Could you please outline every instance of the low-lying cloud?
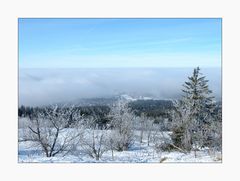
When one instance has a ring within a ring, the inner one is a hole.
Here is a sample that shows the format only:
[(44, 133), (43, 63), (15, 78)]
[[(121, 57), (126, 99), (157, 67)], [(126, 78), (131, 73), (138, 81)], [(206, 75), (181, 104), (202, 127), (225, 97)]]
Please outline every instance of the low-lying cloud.
[[(36, 106), (66, 101), (72, 101), (76, 99), (83, 98), (109, 97), (123, 93), (129, 94), (135, 96), (149, 96), (157, 98), (165, 99), (178, 98), (181, 94), (182, 85), (192, 73), (193, 69), (191, 68), (105, 68), (75, 68), (71, 69), (19, 69), (19, 105), (25, 105)], [(214, 95), (219, 99), (221, 94), (221, 68), (203, 68), (202, 72), (209, 81), (209, 86), (211, 90), (213, 90)]]

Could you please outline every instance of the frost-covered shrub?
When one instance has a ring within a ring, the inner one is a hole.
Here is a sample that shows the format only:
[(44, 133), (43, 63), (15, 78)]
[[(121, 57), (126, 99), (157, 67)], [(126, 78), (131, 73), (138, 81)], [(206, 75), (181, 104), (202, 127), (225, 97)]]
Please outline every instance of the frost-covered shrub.
[(186, 127), (183, 125), (179, 125), (181, 126), (177, 126), (173, 128), (171, 136), (172, 141), (174, 145), (178, 147), (186, 150), (190, 150), (191, 148), (191, 143), (186, 140), (186, 132), (185, 134), (186, 130)]
[(118, 151), (121, 151), (128, 150), (133, 143), (134, 143), (133, 135), (133, 124), (135, 117), (135, 115), (128, 109), (127, 102), (126, 102), (123, 100), (119, 100), (116, 104), (112, 106), (109, 116), (111, 120), (111, 124), (112, 132), (111, 137), (113, 141), (114, 148)]
[(113, 141), (113, 146), (115, 150), (119, 151), (123, 151), (127, 150), (133, 145), (134, 141), (133, 136), (133, 132), (129, 130), (128, 129), (125, 133), (121, 133), (117, 130), (113, 130), (112, 135), (111, 133), (111, 137)]
[(165, 143), (165, 142), (161, 144), (156, 147), (156, 148), (162, 150), (160, 151), (165, 151), (170, 152), (177, 149), (175, 147), (174, 148), (172, 144), (168, 143)]

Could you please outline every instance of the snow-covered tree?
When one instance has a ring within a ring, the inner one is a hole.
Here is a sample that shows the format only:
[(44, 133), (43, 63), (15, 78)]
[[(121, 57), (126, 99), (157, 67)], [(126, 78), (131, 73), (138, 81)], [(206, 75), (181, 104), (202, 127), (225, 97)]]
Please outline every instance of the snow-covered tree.
[(109, 139), (107, 129), (108, 131), (108, 127), (104, 126), (101, 126), (101, 127), (97, 124), (96, 119), (96, 118), (92, 116), (90, 117), (85, 118), (84, 129), (84, 133), (82, 137), (80, 137), (80, 146), (83, 152), (95, 159), (98, 160), (102, 157), (103, 153), (109, 150)]
[(182, 100), (178, 100), (180, 101), (174, 101), (173, 106), (174, 104), (174, 108), (172, 112), (172, 132), (173, 132), (171, 136), (173, 142), (176, 147), (182, 148), (187, 150), (191, 150), (192, 146), (191, 139), (191, 133), (190, 131), (193, 126), (193, 124), (191, 121), (191, 113), (190, 108), (186, 106)]
[(142, 143), (143, 141), (144, 135), (146, 135), (147, 139), (147, 143), (149, 147), (150, 142), (153, 129), (154, 125), (154, 119), (150, 118), (143, 114), (140, 115), (142, 116), (136, 117), (134, 125), (135, 128), (140, 131), (139, 142)]
[[(77, 141), (81, 133), (80, 128), (81, 130), (81, 117), (78, 112), (74, 112), (74, 108), (63, 109), (57, 106), (52, 107), (48, 107), (41, 111), (37, 111), (32, 114), (29, 118), (27, 124), (26, 122), (26, 127), (20, 136), (19, 141), (30, 141), (35, 147), (40, 146), (44, 152), (47, 157), (52, 157), (60, 153), (64, 152), (64, 154), (68, 153)], [(69, 118), (70, 118), (76, 121), (69, 124)]]
[(128, 150), (131, 145), (132, 145), (134, 141), (133, 136), (133, 121), (134, 123), (135, 116), (129, 109), (126, 101), (121, 99), (120, 99), (113, 105), (110, 111), (109, 116), (111, 120), (111, 123), (110, 123), (113, 130), (112, 131), (111, 137), (114, 142), (113, 144), (116, 150), (120, 151), (127, 150)]
[(136, 130), (139, 130), (140, 132), (139, 138), (139, 142), (141, 143), (143, 142), (144, 132), (146, 128), (145, 123), (146, 120), (144, 115), (142, 114), (141, 116), (137, 117), (136, 116), (135, 122), (135, 126), (134, 126)]
[(211, 96), (212, 91), (208, 88), (208, 80), (204, 79), (207, 77), (201, 75), (199, 67), (194, 69), (192, 77), (191, 75), (188, 79), (183, 86), (183, 90), (182, 90), (184, 94), (182, 99), (175, 105), (174, 115), (173, 119), (175, 123), (175, 127), (173, 129), (173, 139), (177, 145), (182, 147), (187, 150), (191, 150), (193, 148), (199, 147), (203, 147), (205, 143), (208, 131), (208, 128), (212, 121), (214, 114), (215, 105), (213, 96)]

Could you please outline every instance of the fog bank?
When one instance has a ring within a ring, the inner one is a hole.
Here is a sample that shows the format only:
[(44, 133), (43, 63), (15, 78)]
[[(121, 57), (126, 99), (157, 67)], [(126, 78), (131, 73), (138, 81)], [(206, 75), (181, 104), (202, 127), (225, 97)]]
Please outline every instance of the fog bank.
[[(179, 97), (181, 94), (182, 84), (187, 81), (187, 77), (192, 75), (193, 68), (75, 68), (69, 69), (19, 69), (19, 105), (38, 106), (48, 104), (52, 104), (57, 102), (72, 101), (76, 99), (85, 98), (108, 97), (118, 95), (123, 93), (132, 95), (133, 96), (145, 96), (163, 99), (173, 99)], [(220, 99), (221, 93), (221, 68), (202, 68), (201, 71), (203, 74), (209, 81), (209, 86), (218, 100)]]

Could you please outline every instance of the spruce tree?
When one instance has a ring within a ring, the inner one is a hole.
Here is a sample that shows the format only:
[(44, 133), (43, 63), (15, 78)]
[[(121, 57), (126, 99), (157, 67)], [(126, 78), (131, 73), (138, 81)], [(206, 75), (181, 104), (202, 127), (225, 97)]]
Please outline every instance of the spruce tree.
[(213, 99), (215, 98), (209, 94), (213, 93), (212, 92), (209, 88), (208, 84), (208, 80), (205, 80), (206, 76), (201, 76), (200, 69), (199, 67), (198, 67), (194, 69), (192, 77), (188, 77), (189, 81), (187, 82), (183, 85), (184, 89), (182, 91), (184, 92), (183, 99), (185, 103), (186, 104), (191, 107), (191, 111), (194, 117), (199, 121), (203, 123), (207, 120), (208, 116), (212, 114), (215, 107)]
[[(180, 146), (189, 151), (195, 147), (203, 147), (207, 143), (209, 132), (214, 115), (215, 104), (214, 103), (214, 97), (210, 95), (212, 92), (209, 88), (208, 84), (208, 80), (204, 79), (207, 78), (200, 73), (200, 68), (198, 67), (194, 69), (192, 76), (188, 77), (188, 81), (185, 82), (182, 90), (184, 94), (181, 101), (181, 104), (177, 104), (176, 110), (181, 110), (177, 117), (183, 118), (173, 130), (173, 137), (177, 142), (178, 146)], [(181, 134), (183, 135), (179, 135), (179, 131)]]

